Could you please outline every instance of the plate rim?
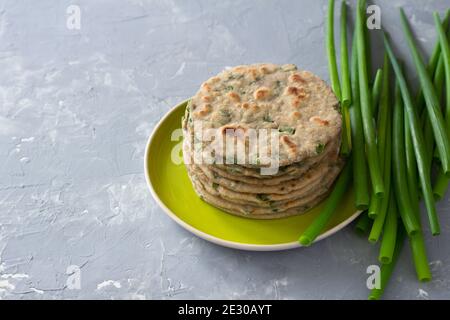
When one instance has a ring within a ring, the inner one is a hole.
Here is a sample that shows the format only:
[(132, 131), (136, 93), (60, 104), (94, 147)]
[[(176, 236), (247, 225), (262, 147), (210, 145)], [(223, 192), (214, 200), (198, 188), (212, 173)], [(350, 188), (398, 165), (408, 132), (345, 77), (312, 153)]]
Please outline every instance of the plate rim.
[[(190, 100), (186, 99), (170, 109), (158, 122), (155, 126), (147, 141), (144, 158), (144, 171), (147, 185), (153, 198), (163, 211), (174, 221), (181, 227), (195, 235), (205, 240), (218, 245), (234, 249), (250, 251), (280, 251), (303, 247), (298, 241), (289, 242), (277, 244), (255, 244), (245, 243), (227, 240), (211, 235), (192, 226), (180, 218), (166, 206), (164, 202), (159, 197), (155, 190), (149, 174), (148, 163), (150, 147), (154, 140), (157, 132), (168, 117), (184, 104)], [(357, 210), (355, 213), (334, 227), (318, 236), (313, 243), (315, 243), (332, 235), (344, 228), (356, 219), (361, 214), (362, 210)]]

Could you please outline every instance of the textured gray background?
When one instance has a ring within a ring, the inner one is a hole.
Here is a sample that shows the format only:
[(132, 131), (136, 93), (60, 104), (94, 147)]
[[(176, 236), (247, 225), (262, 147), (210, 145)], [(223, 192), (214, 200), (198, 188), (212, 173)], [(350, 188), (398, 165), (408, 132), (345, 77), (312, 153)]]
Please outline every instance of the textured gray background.
[[(377, 247), (356, 236), (350, 227), (310, 248), (276, 253), (251, 253), (222, 248), (199, 239), (180, 228), (160, 210), (148, 192), (142, 167), (146, 141), (156, 123), (172, 106), (193, 94), (202, 81), (227, 66), (256, 62), (294, 63), (328, 79), (324, 41), (324, 20), (327, 1), (199, 1), (20, 1), (0, 1), (0, 298), (13, 299), (76, 298), (128, 298), (135, 299), (200, 298), (337, 299), (342, 298), (365, 299), (368, 292), (365, 286), (367, 265), (376, 263)], [(434, 277), (432, 283), (420, 284), (416, 281), (408, 248), (404, 251), (385, 298), (450, 298), (450, 207), (448, 197), (439, 204), (443, 235), (433, 239), (427, 235), (427, 244)], [(423, 49), (429, 53), (435, 39), (431, 11), (447, 7), (450, 1), (381, 1), (383, 23), (393, 35), (402, 56), (410, 61), (400, 29), (396, 7), (402, 4), (412, 21)], [(66, 7), (71, 4), (79, 4), (82, 10), (80, 31), (66, 29)], [(81, 267), (81, 290), (67, 288), (67, 269), (71, 264)], [(381, 48), (375, 40), (373, 58), (380, 61)], [(372, 32), (376, 39), (380, 32)]]

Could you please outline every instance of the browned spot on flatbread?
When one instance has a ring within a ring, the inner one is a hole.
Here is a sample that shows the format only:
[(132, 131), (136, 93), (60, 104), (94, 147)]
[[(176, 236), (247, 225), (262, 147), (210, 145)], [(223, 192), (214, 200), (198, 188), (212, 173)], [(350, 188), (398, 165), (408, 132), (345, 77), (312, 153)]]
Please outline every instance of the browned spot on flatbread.
[(207, 104), (205, 104), (200, 110), (196, 112), (196, 115), (200, 116), (201, 117), (202, 117), (210, 113), (212, 109), (211, 105)]
[(275, 69), (272, 66), (264, 65), (262, 67), (261, 65), (260, 71), (264, 74), (268, 74), (273, 73)]
[(314, 122), (322, 126), (327, 126), (329, 125), (329, 121), (328, 121), (317, 116), (312, 116), (314, 117), (311, 117), (309, 121), (312, 122)]
[(303, 77), (298, 74), (294, 74), (290, 76), (290, 80), (294, 82), (303, 83), (307, 82), (306, 81)]
[(256, 112), (261, 108), (256, 104), (251, 104), (250, 108), (251, 108), (252, 111)]
[(286, 90), (286, 94), (295, 96), (299, 98), (303, 98), (307, 97), (307, 93), (305, 89), (301, 87), (297, 87), (289, 86)]
[(301, 99), (297, 98), (293, 98), (292, 101), (292, 106), (296, 108), (299, 108), (301, 103)]
[(212, 91), (211, 90), (211, 88), (209, 84), (205, 83), (203, 83), (202, 88), (203, 89), (208, 92)]
[(269, 89), (265, 87), (262, 87), (258, 89), (254, 92), (254, 98), (257, 100), (263, 100), (268, 98), (270, 93), (270, 91)]
[(287, 146), (290, 151), (290, 152), (295, 153), (297, 148), (297, 146), (288, 136), (284, 135), (281, 138), (282, 142)]
[(218, 77), (214, 77), (209, 80), (212, 84), (216, 83), (220, 81), (220, 78)]
[(287, 87), (286, 92), (289, 95), (297, 95), (298, 91), (298, 88), (296, 87)]
[(256, 68), (252, 68), (250, 71), (252, 75), (253, 79), (257, 80), (258, 79), (260, 75), (257, 69)]
[(240, 96), (235, 92), (230, 92), (229, 91), (228, 96), (232, 101), (236, 102), (240, 102), (241, 100)]

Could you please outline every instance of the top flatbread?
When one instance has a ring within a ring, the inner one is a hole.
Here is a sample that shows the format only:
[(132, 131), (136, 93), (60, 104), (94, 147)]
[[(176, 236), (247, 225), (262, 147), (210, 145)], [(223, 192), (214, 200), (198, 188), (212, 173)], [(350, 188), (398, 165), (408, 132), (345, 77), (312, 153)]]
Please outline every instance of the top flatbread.
[[(240, 129), (245, 133), (255, 129), (273, 129), (279, 132), (279, 165), (283, 166), (298, 162), (317, 155), (328, 143), (339, 140), (341, 125), (341, 117), (338, 111), (338, 102), (334, 94), (327, 84), (318, 77), (307, 71), (300, 71), (293, 65), (255, 64), (244, 66), (239, 66), (224, 71), (206, 81), (191, 100), (188, 106), (186, 130), (190, 134), (194, 134), (194, 124), (200, 122), (203, 129), (216, 129), (225, 136), (226, 129), (235, 130)], [(217, 148), (220, 157), (236, 157), (236, 151)], [(272, 151), (270, 143), (258, 152), (270, 155)], [(217, 145), (217, 140), (211, 141), (202, 141), (204, 147)], [(258, 163), (245, 163), (257, 167), (265, 165)], [(247, 149), (248, 155), (256, 157), (251, 150)]]

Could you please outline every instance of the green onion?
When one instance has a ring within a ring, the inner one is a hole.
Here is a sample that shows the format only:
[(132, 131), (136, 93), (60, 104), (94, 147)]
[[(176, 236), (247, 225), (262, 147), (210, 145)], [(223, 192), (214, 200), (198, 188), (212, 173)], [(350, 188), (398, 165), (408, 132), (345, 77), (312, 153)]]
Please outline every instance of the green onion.
[[(444, 62), (442, 57), (441, 52), (440, 42), (438, 37), (431, 57), (428, 63), (427, 68), (428, 73), (433, 77), (433, 83), (435, 87), (438, 98), (442, 97), (442, 90), (444, 78), (445, 77)], [(428, 117), (426, 113), (426, 108), (424, 108), (425, 102), (423, 92), (419, 87), (419, 91), (416, 98), (418, 109), (421, 113), (421, 119), (423, 127), (425, 141), (427, 148), (427, 152), (430, 156), (430, 161), (432, 161), (432, 154), (438, 159), (438, 151), (434, 149), (434, 143), (432, 127)], [(450, 10), (447, 11), (446, 15), (442, 23), (443, 28), (447, 31), (448, 29), (448, 24), (450, 16)]]
[[(435, 69), (436, 70), (441, 53), (441, 48), (440, 39), (438, 39), (433, 50), (433, 52), (428, 65), (427, 67), (430, 74), (431, 75), (435, 75), (432, 73)], [(444, 33), (446, 33), (448, 29), (449, 25), (448, 27), (450, 16), (450, 9), (448, 9), (444, 18), (441, 25), (444, 30)]]
[[(387, 57), (385, 56), (383, 84), (382, 89), (378, 120), (379, 136), (378, 146), (382, 157), (381, 166), (383, 173), (383, 177), (388, 195), (383, 198), (378, 206), (376, 214), (374, 216), (374, 221), (368, 240), (373, 243), (378, 241), (384, 226), (386, 217), (389, 211), (389, 204), (394, 200), (389, 200), (392, 197), (391, 184), (392, 149), (392, 108), (390, 108), (389, 99), (389, 63)], [(398, 93), (395, 103), (395, 108), (401, 102)]]
[(357, 38), (357, 45), (359, 77), (360, 93), (360, 103), (363, 122), (364, 135), (367, 149), (367, 158), (372, 185), (372, 189), (376, 196), (382, 198), (385, 193), (381, 170), (379, 164), (379, 157), (376, 142), (376, 137), (372, 113), (371, 101), (368, 80), (368, 73), (366, 59), (366, 45), (364, 37), (364, 27), (365, 29), (363, 12), (365, 5), (365, 0), (358, 0), (358, 8), (356, 28)]
[(342, 85), (341, 91), (342, 95), (342, 106), (347, 107), (351, 104), (352, 98), (350, 77), (349, 60), (348, 50), (347, 33), (347, 5), (344, 0), (341, 5), (340, 35), (341, 44), (340, 42), (341, 61)]
[(387, 264), (382, 264), (380, 272), (380, 288), (372, 289), (368, 297), (369, 300), (376, 300), (380, 299), (388, 283), (394, 269), (400, 253), (402, 249), (404, 243), (405, 233), (402, 227), (398, 229), (394, 252), (392, 258), (391, 263)]
[(328, 224), (332, 216), (340, 202), (342, 198), (348, 189), (350, 182), (351, 178), (352, 166), (351, 159), (349, 159), (337, 180), (333, 189), (331, 193), (327, 199), (321, 212), (319, 216), (315, 218), (315, 219), (299, 238), (299, 242), (304, 246), (308, 246), (312, 243)]
[[(421, 186), (430, 223), (430, 227), (433, 235), (440, 234), (440, 228), (431, 187), (430, 174), (430, 167), (428, 164), (423, 134), (420, 127), (416, 108), (414, 108), (409, 90), (401, 69), (393, 52), (386, 34), (384, 34), (384, 39), (385, 47), (396, 75), (402, 95), (408, 118), (409, 125), (414, 147)], [(399, 150), (394, 151), (396, 161), (394, 161), (394, 173), (396, 189), (396, 195), (399, 199), (399, 209), (407, 231), (410, 236), (413, 229), (418, 230), (417, 220), (412, 218), (411, 212), (405, 212), (405, 210), (410, 210), (410, 204), (405, 207), (405, 200), (409, 200), (409, 194), (401, 194), (405, 181), (398, 180), (406, 177), (406, 172), (398, 173), (405, 170), (404, 165), (405, 161), (404, 148), (404, 141), (399, 145), (399, 139), (403, 140), (404, 136), (403, 125), (401, 125), (402, 130), (397, 132), (394, 136), (395, 149), (400, 149), (404, 152), (401, 154)], [(403, 122), (399, 118), (396, 122)], [(403, 117), (403, 111), (402, 114), (398, 117)], [(425, 97), (427, 95), (425, 90)]]
[[(430, 165), (434, 154), (434, 141), (432, 128), (431, 123), (426, 113), (426, 110), (423, 110), (421, 117), (422, 118), (425, 143)], [(442, 96), (443, 87), (445, 79), (445, 73), (444, 62), (441, 56), (435, 69), (433, 73), (434, 75), (433, 83), (436, 89), (436, 92), (439, 98)]]
[[(355, 207), (361, 210), (365, 210), (369, 207), (370, 197), (368, 185), (368, 175), (367, 164), (365, 154), (365, 150), (361, 114), (360, 105), (358, 72), (357, 63), (356, 41), (353, 41), (352, 48), (352, 66), (351, 70), (352, 92), (353, 95), (352, 104), (349, 108), (351, 123), (352, 144), (353, 146), (352, 150), (353, 166), (353, 182), (355, 193)], [(354, 36), (356, 38), (356, 32)]]
[(335, 46), (334, 41), (334, 0), (329, 0), (328, 5), (327, 28), (327, 40), (326, 44), (328, 59), (330, 77), (332, 88), (339, 101), (341, 101), (341, 91), (336, 60)]
[[(384, 223), (388, 210), (390, 196), (386, 196), (388, 197), (384, 197), (380, 203), (377, 214), (375, 217), (371, 232), (369, 236), (369, 242), (375, 242), (379, 239)], [(385, 158), (385, 162), (386, 170), (384, 177), (387, 184), (386, 190), (389, 191), (391, 190), (391, 150)], [(389, 147), (392, 145), (389, 143)]]
[[(370, 231), (368, 239), (370, 243), (376, 243), (378, 240), (383, 230), (383, 227), (385, 223), (385, 219), (387, 212), (391, 209), (387, 208), (382, 208), (384, 209), (379, 211), (383, 212), (379, 214), (374, 217), (374, 219), (371, 230)], [(391, 195), (390, 195), (383, 197), (383, 204), (384, 206), (386, 202), (389, 206)], [(383, 205), (380, 202), (379, 206)]]
[[(433, 159), (433, 155), (435, 155), (434, 148), (433, 129), (432, 129), (430, 120), (427, 115), (425, 110), (423, 110), (422, 115), (423, 129), (423, 133), (425, 140), (425, 144), (427, 147), (427, 151), (429, 163), (430, 167)], [(440, 56), (438, 63), (434, 71), (434, 75), (433, 84), (436, 89), (436, 93), (440, 99), (442, 97), (443, 87), (444, 89), (445, 74), (444, 61), (442, 56)], [(445, 177), (445, 175), (440, 174), (439, 176)]]
[[(372, 55), (371, 46), (370, 31), (368, 27), (366, 27), (366, 23), (364, 23), (364, 33), (366, 52), (366, 59), (367, 57), (366, 63), (367, 67), (368, 79), (371, 80), (372, 70)], [(366, 15), (366, 0), (361, 1), (361, 7), (364, 9), (363, 14), (364, 21), (365, 21)]]
[(431, 274), (426, 254), (424, 239), (422, 232), (422, 230), (416, 234), (410, 237), (409, 239), (412, 253), (416, 271), (417, 276), (419, 281), (425, 282), (431, 280)]
[(441, 200), (444, 196), (448, 188), (449, 181), (447, 177), (441, 174), (439, 174), (436, 180), (436, 182), (433, 189), (433, 193), (435, 197), (436, 200)]
[[(445, 93), (446, 91), (445, 114), (444, 118), (446, 122), (448, 135), (450, 133), (450, 125), (449, 121), (450, 115), (450, 90), (449, 92), (450, 84), (450, 77), (449, 72), (446, 71), (449, 69), (450, 61), (447, 59), (450, 59), (449, 39), (446, 35), (446, 32), (448, 25), (448, 20), (450, 12), (449, 8), (445, 18), (446, 22), (441, 23), (438, 12), (435, 12), (434, 15), (441, 51), (442, 53), (438, 62), (444, 63), (444, 68), (446, 88)], [(436, 92), (439, 99), (442, 95), (442, 90), (439, 94), (441, 88), (436, 86), (436, 82), (435, 84)], [(435, 157), (439, 160), (439, 156), (437, 152), (435, 152)]]
[(383, 235), (380, 248), (379, 259), (380, 263), (386, 264), (391, 263), (394, 253), (397, 235), (397, 224), (398, 214), (395, 199), (392, 191), (389, 198), (389, 206), (384, 225), (383, 231)]
[(420, 211), (418, 195), (418, 187), (416, 181), (418, 181), (409, 179), (408, 183), (409, 191), (411, 195), (415, 194), (416, 197), (411, 196), (412, 206), (415, 211), (415, 215), (418, 221), (420, 228), (417, 233), (409, 237), (409, 240), (417, 277), (421, 281), (428, 281), (431, 279), (431, 275), (428, 262), (425, 245), (423, 233), (421, 228), (420, 217)]
[(428, 164), (431, 168), (431, 163), (433, 158), (434, 152), (435, 142), (433, 137), (433, 133), (431, 123), (427, 115), (422, 119), (425, 119), (421, 122), (424, 122), (423, 127), (423, 132), (426, 149), (426, 152), (428, 156)]
[[(380, 158), (380, 169), (383, 174), (383, 179), (387, 193), (389, 192), (390, 182), (391, 153), (390, 140), (386, 137), (388, 126), (388, 121), (393, 120), (387, 115), (390, 113), (389, 106), (389, 61), (386, 54), (384, 60), (383, 69), (377, 73), (379, 80), (377, 79), (374, 87), (380, 87), (372, 91), (379, 91), (375, 94), (382, 97), (377, 99), (380, 105), (378, 112), (377, 130), (378, 134), (377, 145), (378, 143), (378, 151)], [(372, 195), (369, 210), (369, 215), (373, 220), (381, 213), (380, 217), (374, 224), (374, 228), (377, 224), (379, 226), (374, 230), (379, 230), (371, 235), (374, 236), (373, 241), (377, 241), (382, 228), (388, 204), (388, 197), (384, 200), (378, 198)], [(389, 151), (388, 158), (385, 160), (385, 153), (386, 149)], [(388, 170), (385, 174), (384, 170), (385, 166), (389, 166)], [(386, 142), (390, 143), (387, 149), (386, 147)]]
[[(425, 243), (423, 233), (421, 228), (417, 233), (409, 237), (410, 246), (416, 271), (417, 277), (420, 281), (427, 281), (431, 280), (431, 273), (429, 267), (426, 251)], [(416, 216), (420, 223), (420, 211), (418, 198), (413, 204), (416, 212)], [(411, 187), (417, 189), (417, 185), (414, 185)]]
[[(445, 70), (446, 88), (446, 105), (445, 114), (446, 120), (450, 119), (450, 48), (448, 39), (446, 33), (443, 26), (440, 21), (439, 14), (435, 11), (434, 16), (436, 28), (438, 32), (441, 50), (444, 63)], [(447, 126), (448, 130), (450, 130), (450, 124), (447, 120)], [(447, 12), (447, 20), (449, 15), (450, 9)]]
[(268, 122), (273, 122), (273, 121), (269, 114), (265, 114), (263, 117), (263, 121)]
[[(427, 66), (427, 70), (431, 78), (431, 76), (435, 76), (439, 61), (440, 60), (441, 52), (440, 44), (438, 39), (436, 43), (431, 56), (429, 62)], [(419, 108), (422, 109), (425, 103), (423, 92), (420, 88), (419, 89), (416, 100)], [(448, 27), (448, 24), (450, 16), (450, 10), (447, 10), (446, 16), (445, 17), (442, 23), (442, 25), (447, 31)]]
[[(377, 117), (378, 147), (380, 159), (385, 159), (385, 155), (386, 151), (390, 149), (389, 137), (388, 136), (390, 127), (388, 127), (388, 123), (391, 123), (392, 119), (392, 108), (390, 108), (390, 90), (389, 92), (390, 83), (389, 79), (390, 73), (390, 65), (389, 60), (387, 54), (385, 54), (384, 59), (383, 68), (381, 73), (382, 77), (380, 88), (380, 94), (378, 115)], [(381, 162), (381, 171), (384, 172), (384, 164), (385, 163)], [(389, 146), (387, 145), (389, 142)]]
[[(400, 86), (406, 86), (400, 82), (403, 78), (402, 74), (401, 76), (397, 76), (397, 82), (395, 96), (395, 105), (393, 115), (393, 127), (392, 152), (393, 160), (392, 165), (395, 195), (397, 198), (399, 212), (408, 235), (416, 234), (419, 229), (419, 226), (412, 207), (407, 184), (407, 180), (405, 164), (404, 135), (403, 112), (403, 106), (400, 100)], [(386, 48), (390, 58), (396, 74), (402, 71), (401, 70), (391, 50), (386, 38), (385, 37)]]
[[(414, 152), (414, 147), (412, 139), (411, 131), (410, 126), (408, 120), (408, 116), (406, 108), (404, 110), (404, 123), (405, 145), (405, 160), (408, 183), (409, 186), (416, 185), (418, 180), (417, 177), (417, 164)], [(410, 197), (413, 202), (419, 199), (418, 188), (410, 188)]]
[(361, 235), (364, 235), (368, 233), (371, 227), (373, 220), (369, 218), (367, 212), (363, 212), (358, 219), (358, 220), (355, 226), (355, 231)]
[[(368, 210), (368, 214), (371, 219), (375, 219), (378, 214), (379, 210), (380, 210), (381, 202), (382, 199), (375, 196), (377, 195), (373, 194), (370, 199), (370, 202)], [(383, 199), (387, 197), (385, 196), (384, 196)]]
[(404, 129), (405, 139), (406, 167), (407, 175), (407, 181), (411, 204), (412, 207), (419, 225), (419, 229), (417, 233), (409, 237), (410, 244), (414, 263), (418, 279), (421, 281), (427, 281), (431, 279), (431, 275), (429, 269), (421, 223), (420, 218), (419, 195), (417, 180), (417, 164), (414, 155), (414, 148), (412, 142), (411, 130), (407, 120), (408, 116), (405, 108), (404, 113), (405, 131)]
[(341, 154), (346, 156), (350, 153), (351, 147), (350, 117), (348, 108), (351, 103), (351, 98), (352, 98), (350, 77), (349, 60), (348, 54), (347, 31), (347, 5), (344, 0), (341, 5), (340, 35), (341, 64), (342, 82), (341, 94), (342, 94), (341, 104), (342, 124), (342, 135)]
[(281, 127), (279, 127), (278, 131), (281, 133), (287, 133), (291, 135), (295, 134), (295, 128), (283, 126)]
[[(435, 139), (441, 161), (443, 172), (450, 177), (450, 143), (448, 138), (443, 116), (440, 110), (440, 103), (427, 70), (423, 62), (413, 38), (411, 30), (408, 24), (406, 16), (403, 10), (400, 8), (400, 13), (403, 30), (413, 58), (419, 77), (421, 85), (423, 90), (429, 117), (433, 128), (434, 137)], [(428, 207), (431, 203), (428, 203), (427, 210), (433, 211), (431, 207)], [(432, 233), (439, 232), (437, 229)], [(435, 222), (434, 225), (432, 228), (436, 228)], [(432, 211), (428, 214), (433, 214)]]
[(341, 142), (341, 146), (340, 153), (345, 157), (349, 155), (351, 151), (351, 145), (350, 118), (348, 110), (348, 107), (342, 107), (341, 111), (342, 119), (342, 125)]
[(374, 83), (372, 89), (372, 104), (373, 110), (372, 114), (375, 116), (377, 114), (377, 110), (380, 96), (380, 93), (383, 81), (383, 71), (382, 69), (378, 69), (376, 73)]
[(256, 194), (256, 198), (262, 201), (268, 201), (270, 200), (268, 195), (264, 194)]
[[(447, 128), (448, 135), (450, 135), (450, 52), (449, 43), (443, 27), (440, 20), (438, 13), (434, 12), (434, 16), (436, 28), (438, 32), (441, 50), (444, 63), (445, 71), (445, 79), (446, 87), (445, 85), (446, 99), (445, 116), (446, 120)], [(434, 192), (435, 196), (442, 197), (446, 190), (448, 186), (449, 180), (441, 170), (438, 176), (437, 181)]]
[(320, 143), (316, 145), (316, 154), (321, 154), (323, 151), (325, 147), (325, 145), (321, 143)]

